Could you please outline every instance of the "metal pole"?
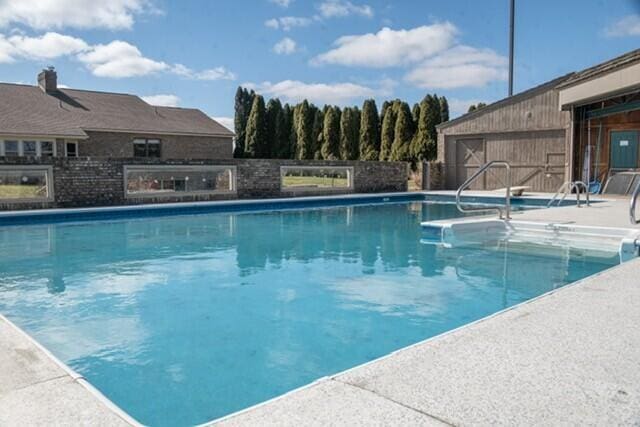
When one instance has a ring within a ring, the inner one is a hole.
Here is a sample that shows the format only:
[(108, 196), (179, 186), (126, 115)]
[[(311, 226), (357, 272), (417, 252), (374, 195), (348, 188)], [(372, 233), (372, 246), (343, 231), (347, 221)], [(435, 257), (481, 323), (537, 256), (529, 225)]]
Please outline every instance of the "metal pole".
[(515, 4), (515, 0), (510, 0), (510, 17), (509, 40), (509, 89), (508, 96), (513, 96), (513, 82), (514, 60), (514, 26)]

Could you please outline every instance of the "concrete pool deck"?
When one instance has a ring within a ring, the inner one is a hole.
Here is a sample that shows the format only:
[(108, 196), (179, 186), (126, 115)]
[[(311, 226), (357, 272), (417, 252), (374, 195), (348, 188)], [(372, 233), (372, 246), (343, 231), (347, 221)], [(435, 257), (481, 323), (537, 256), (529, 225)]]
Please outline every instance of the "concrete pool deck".
[(99, 393), (82, 377), (67, 368), (16, 326), (0, 315), (0, 426), (78, 426), (82, 425), (101, 426), (130, 426), (138, 424)]
[[(224, 425), (334, 425), (553, 424), (640, 424), (640, 290), (640, 258), (502, 312), (315, 383), (217, 421)], [(38, 344), (0, 315), (0, 425), (90, 425), (121, 426), (138, 425), (79, 376), (69, 370)], [(514, 212), (514, 219), (534, 221), (631, 228), (628, 217), (628, 199), (614, 199), (578, 209), (574, 206)], [(468, 192), (464, 195), (497, 196), (494, 192)], [(539, 194), (532, 197), (552, 196)]]

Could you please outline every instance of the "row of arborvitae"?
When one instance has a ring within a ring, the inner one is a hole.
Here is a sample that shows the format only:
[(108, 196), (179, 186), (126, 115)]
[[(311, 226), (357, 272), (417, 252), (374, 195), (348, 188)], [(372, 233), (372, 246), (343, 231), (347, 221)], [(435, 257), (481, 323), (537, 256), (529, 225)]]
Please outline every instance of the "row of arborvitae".
[(380, 115), (374, 100), (365, 100), (361, 111), (358, 107), (346, 107), (342, 109), (336, 106), (326, 105), (321, 109), (305, 100), (297, 105), (282, 104), (279, 99), (270, 99), (266, 106), (263, 96), (239, 86), (235, 100), (236, 149), (233, 155), (238, 158), (274, 158), (307, 160), (316, 159), (334, 160), (403, 161), (416, 162), (435, 159), (437, 138), (436, 125), (449, 119), (449, 110), (446, 98), (435, 95), (428, 95), (411, 109), (407, 103), (400, 100), (384, 101)]

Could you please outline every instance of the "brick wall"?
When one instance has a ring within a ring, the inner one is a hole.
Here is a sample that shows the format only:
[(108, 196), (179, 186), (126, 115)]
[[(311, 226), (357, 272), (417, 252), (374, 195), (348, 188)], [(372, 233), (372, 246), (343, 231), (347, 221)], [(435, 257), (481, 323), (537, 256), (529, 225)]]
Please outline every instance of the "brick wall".
[[(89, 139), (79, 141), (79, 152), (81, 156), (102, 157), (133, 157), (133, 140), (137, 138), (152, 138), (161, 140), (161, 151), (162, 159), (227, 159), (232, 157), (233, 145), (231, 137), (215, 137), (145, 134), (139, 134), (116, 132), (105, 132), (87, 131)], [(64, 151), (58, 153), (63, 156)]]
[[(132, 204), (198, 201), (257, 198), (290, 197), (310, 195), (407, 191), (407, 164), (402, 162), (317, 161), (274, 160), (269, 159), (169, 160), (118, 158), (81, 157), (77, 158), (30, 159), (26, 158), (0, 158), (0, 165), (26, 165), (30, 164), (53, 165), (54, 202), (37, 203), (3, 203), (0, 199), (0, 210), (26, 209), (64, 207), (108, 206)], [(187, 195), (166, 197), (125, 198), (124, 165), (236, 165), (236, 194)], [(280, 190), (280, 166), (352, 166), (354, 171), (354, 189), (319, 191), (310, 192), (306, 191), (293, 192)]]

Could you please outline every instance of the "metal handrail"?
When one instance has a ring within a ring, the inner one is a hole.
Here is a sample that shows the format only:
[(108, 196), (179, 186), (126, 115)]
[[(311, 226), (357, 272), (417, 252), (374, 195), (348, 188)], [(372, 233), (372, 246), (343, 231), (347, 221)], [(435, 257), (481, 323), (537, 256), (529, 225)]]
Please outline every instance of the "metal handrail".
[[(458, 189), (456, 195), (456, 204), (457, 208), (460, 212), (467, 213), (478, 211), (497, 210), (501, 219), (511, 219), (511, 168), (508, 162), (504, 161), (494, 160), (485, 164), (461, 185)], [(461, 193), (478, 177), (495, 165), (500, 165), (505, 167), (507, 171), (507, 182), (505, 207), (498, 206), (484, 207), (469, 207), (463, 208), (461, 201)]]
[(577, 203), (577, 207), (580, 207), (580, 187), (584, 188), (586, 196), (586, 206), (590, 206), (590, 198), (588, 188), (586, 184), (582, 181), (566, 181), (560, 186), (552, 198), (548, 201), (547, 207), (550, 207), (557, 198), (562, 191), (564, 191), (563, 196), (558, 200), (557, 205), (558, 207), (566, 199), (567, 195), (575, 189), (576, 191)]
[(577, 207), (581, 207), (580, 204), (580, 189), (581, 185), (584, 188), (586, 197), (586, 206), (590, 206), (590, 201), (588, 188), (586, 184), (582, 181), (574, 181), (571, 185), (570, 192), (572, 192), (574, 188), (576, 191), (577, 203)]
[(562, 191), (564, 190), (564, 195), (558, 202), (558, 206), (566, 197), (567, 192), (566, 187), (572, 183), (569, 181), (565, 181), (558, 189), (554, 195), (550, 200), (547, 205), (547, 207), (550, 207)]
[(630, 205), (630, 212), (629, 210), (631, 224), (634, 225), (640, 224), (640, 220), (637, 219), (636, 214), (636, 206), (638, 198), (640, 194), (640, 182), (636, 187), (631, 198)]

